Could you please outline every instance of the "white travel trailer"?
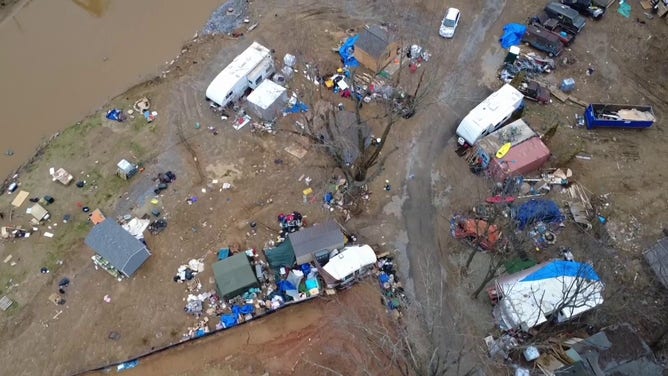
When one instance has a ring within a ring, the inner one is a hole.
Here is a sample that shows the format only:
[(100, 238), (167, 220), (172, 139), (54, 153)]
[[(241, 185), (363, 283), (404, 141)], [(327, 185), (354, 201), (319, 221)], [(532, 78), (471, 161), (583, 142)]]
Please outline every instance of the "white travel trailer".
[(270, 50), (254, 41), (246, 50), (239, 55), (215, 77), (206, 90), (206, 98), (218, 105), (223, 107), (234, 101), (240, 99), (249, 88), (254, 89), (266, 78), (272, 75), (275, 71), (273, 57)]
[(466, 115), (459, 125), (456, 131), (458, 138), (458, 143), (463, 146), (464, 144), (473, 145), (480, 139), (490, 133), (500, 128), (515, 112), (523, 108), (523, 94), (509, 84), (505, 84), (500, 89), (493, 93), (479, 104)]

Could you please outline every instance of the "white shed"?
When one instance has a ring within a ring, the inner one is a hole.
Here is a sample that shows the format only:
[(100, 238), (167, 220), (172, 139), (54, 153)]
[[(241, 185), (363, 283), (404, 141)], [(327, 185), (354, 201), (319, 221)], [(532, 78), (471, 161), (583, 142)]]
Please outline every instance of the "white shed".
[(264, 80), (247, 98), (248, 104), (251, 111), (263, 120), (272, 120), (276, 118), (287, 102), (287, 91), (285, 88), (270, 80)]

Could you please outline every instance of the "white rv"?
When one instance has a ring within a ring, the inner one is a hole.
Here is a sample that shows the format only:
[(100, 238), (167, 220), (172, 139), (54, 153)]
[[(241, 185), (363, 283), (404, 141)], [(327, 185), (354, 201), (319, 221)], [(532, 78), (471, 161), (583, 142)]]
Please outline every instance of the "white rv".
[(248, 88), (254, 89), (266, 78), (273, 74), (275, 70), (273, 58), (271, 51), (257, 42), (253, 42), (246, 50), (239, 55), (215, 77), (206, 90), (206, 98), (218, 105), (223, 107), (241, 98)]
[(344, 287), (349, 285), (368, 274), (372, 270), (377, 258), (374, 250), (368, 245), (354, 245), (345, 247), (337, 254), (330, 257), (329, 261), (322, 268), (322, 273), (323, 278), (326, 282), (328, 288), (339, 287)]
[(493, 93), (468, 113), (461, 122), (456, 131), (458, 138), (458, 144), (463, 145), (474, 145), (478, 140), (501, 127), (512, 115), (516, 111), (523, 107), (523, 94), (509, 84), (505, 84), (500, 89)]

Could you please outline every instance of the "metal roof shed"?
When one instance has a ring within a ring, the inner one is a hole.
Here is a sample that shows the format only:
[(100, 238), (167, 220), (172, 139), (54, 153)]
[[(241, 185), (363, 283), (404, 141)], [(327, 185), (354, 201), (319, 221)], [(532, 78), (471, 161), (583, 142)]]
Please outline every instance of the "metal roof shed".
[(303, 264), (308, 263), (314, 260), (314, 254), (326, 251), (330, 251), (343, 248), (345, 241), (345, 237), (337, 223), (333, 221), (329, 221), (322, 224), (303, 229), (299, 231), (289, 234), (288, 237), (292, 245), (295, 255), (297, 264)]
[(265, 80), (247, 97), (247, 101), (251, 110), (252, 111), (263, 120), (272, 120), (276, 118), (287, 101), (287, 90), (283, 87), (270, 80)]
[(230, 299), (240, 295), (251, 288), (260, 286), (255, 274), (245, 253), (239, 253), (232, 256), (214, 263), (212, 267), (219, 293), (225, 299)]
[(141, 265), (148, 259), (151, 254), (145, 244), (138, 240), (113, 220), (105, 220), (100, 223), (95, 225), (85, 240), (85, 244), (92, 248), (95, 252), (108, 261), (115, 268), (127, 277), (132, 276)]
[(664, 237), (663, 239), (659, 240), (656, 244), (645, 251), (644, 255), (646, 260), (660, 282), (668, 289), (668, 237)]

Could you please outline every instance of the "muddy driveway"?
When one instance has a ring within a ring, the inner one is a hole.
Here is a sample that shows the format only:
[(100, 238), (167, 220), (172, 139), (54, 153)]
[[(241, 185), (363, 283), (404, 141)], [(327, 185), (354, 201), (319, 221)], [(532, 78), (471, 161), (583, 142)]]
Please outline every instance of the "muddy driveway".
[[(443, 291), (432, 287), (433, 281), (447, 281), (447, 273), (443, 266), (448, 262), (440, 259), (441, 252), (437, 237), (437, 222), (438, 212), (433, 198), (438, 195), (434, 188), (439, 176), (437, 163), (443, 153), (452, 153), (452, 141), (458, 122), (474, 104), (490, 92), (476, 78), (482, 76), (478, 62), (485, 51), (480, 47), (489, 45), (485, 41), (491, 28), (505, 7), (505, 1), (477, 1), (479, 7), (473, 4), (464, 7), (476, 11), (476, 17), (472, 18), (473, 11), (463, 11), (463, 22), (454, 40), (446, 42), (451, 53), (444, 54), (448, 60), (441, 62), (442, 66), (448, 67), (439, 78), (441, 85), (434, 94), (438, 96), (434, 106), (427, 111), (416, 122), (422, 125), (418, 135), (412, 142), (414, 146), (407, 162), (407, 172), (412, 178), (407, 180), (404, 204), (402, 208), (408, 242), (406, 248), (410, 267), (409, 274), (412, 280), (417, 300), (435, 303), (424, 306), (427, 323), (435, 337), (435, 342), (448, 359), (458, 355), (447, 350), (456, 350), (463, 345), (463, 336), (458, 335), (450, 325), (438, 324), (452, 322), (453, 312), (446, 301), (448, 292), (447, 282)], [(470, 369), (466, 364), (462, 364), (462, 370)]]

